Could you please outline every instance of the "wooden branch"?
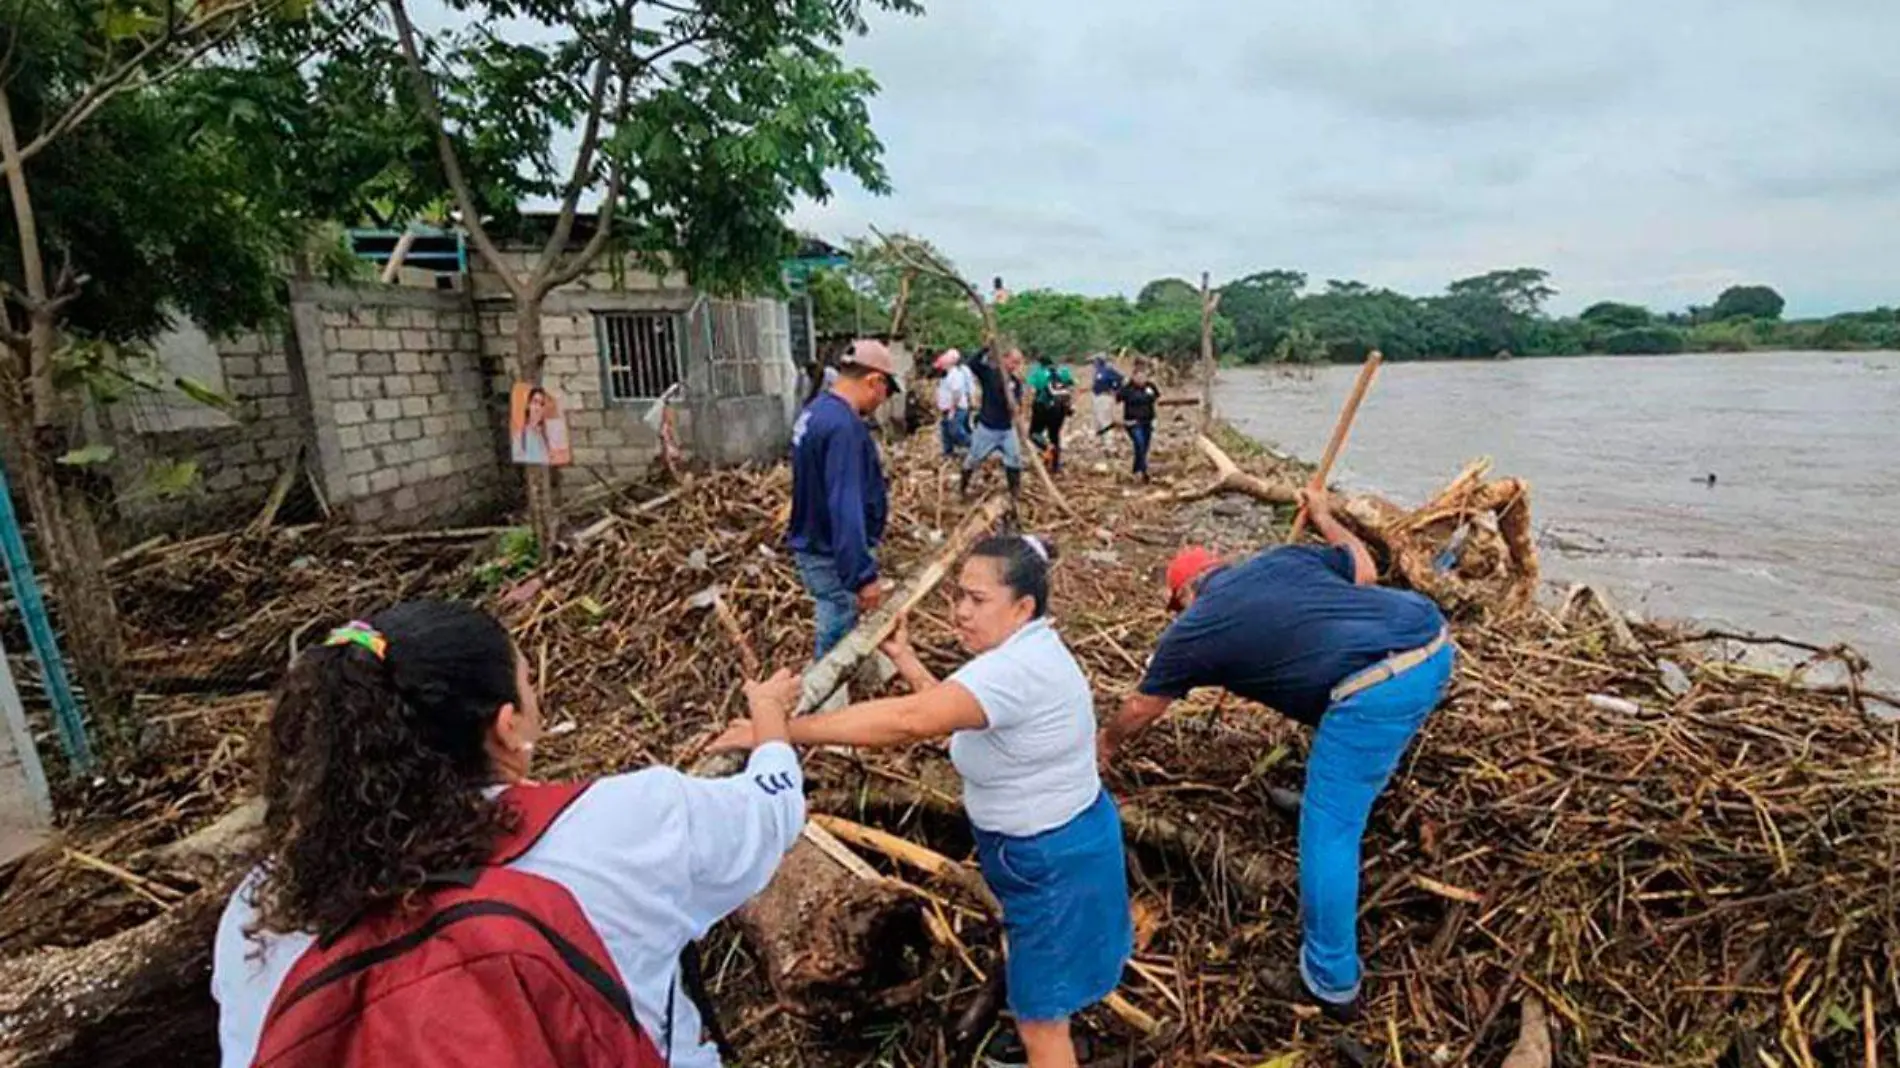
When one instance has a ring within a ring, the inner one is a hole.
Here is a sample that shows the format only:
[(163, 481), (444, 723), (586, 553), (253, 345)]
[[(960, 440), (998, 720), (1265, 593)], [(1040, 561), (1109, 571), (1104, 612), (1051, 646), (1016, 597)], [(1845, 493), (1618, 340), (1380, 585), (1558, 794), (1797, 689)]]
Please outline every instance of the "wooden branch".
[(1202, 401), (1199, 424), (1202, 435), (1211, 431), (1214, 412), (1213, 390), (1216, 371), (1212, 337), (1212, 326), (1220, 300), (1220, 292), (1210, 292), (1209, 272), (1203, 271), (1201, 282), (1201, 353)]
[[(1351, 393), (1339, 416), (1319, 467), (1314, 473), (1308, 488), (1315, 492), (1324, 491), (1333, 466), (1351, 428), (1359, 406), (1383, 358), (1382, 353), (1375, 349), (1369, 354), (1356, 379)], [(1308, 517), (1303, 506), (1297, 514), (1288, 539), (1289, 544), (1298, 542), (1304, 534)]]
[(950, 281), (962, 289), (984, 323), (985, 342), (992, 360), (997, 360), (1005, 383), (1004, 396), (1022, 453), (1043, 491), (1063, 514), (1072, 518), (1079, 515), (1057, 485), (1030, 439), (1026, 418), (1008, 386), (1008, 371), (1000, 364), (1004, 357), (1002, 338), (996, 321), (994, 306), (985, 300), (978, 289), (952, 269), (931, 251), (913, 242), (900, 243), (873, 226), (871, 231), (899, 261), (920, 272)]
[(996, 494), (975, 507), (929, 562), (906, 583), (879, 611), (860, 621), (859, 625), (805, 674), (797, 715), (806, 715), (823, 706), (839, 688), (894, 630), (898, 618), (923, 602), (971, 547), (991, 533), (1007, 508), (1007, 499)]
[(542, 278), (537, 295), (544, 296), (553, 290), (576, 280), (603, 252), (611, 235), (618, 200), (621, 192), (622, 178), (620, 163), (616, 160), (610, 163), (608, 185), (600, 208), (596, 214), (596, 227), (586, 246), (564, 266)]
[(1278, 505), (1297, 504), (1299, 497), (1298, 486), (1272, 482), (1246, 472), (1209, 438), (1203, 435), (1197, 438), (1197, 446), (1215, 465), (1217, 472), (1215, 480), (1198, 488), (1173, 492), (1163, 491), (1148, 495), (1145, 500), (1155, 503), (1189, 503), (1224, 493), (1236, 493), (1252, 497), (1265, 503)]
[[(21, 147), (17, 161), (20, 166), (54, 142), (92, 117), (103, 106), (128, 88), (141, 88), (162, 84), (232, 37), (247, 21), (282, 5), (286, 0), (275, 0), (271, 3), (247, 5), (248, 10), (234, 15), (231, 5), (201, 5), (202, 15), (181, 28), (173, 24), (110, 73), (89, 85), (67, 109), (38, 135)], [(146, 63), (179, 40), (187, 39), (219, 19), (228, 20), (217, 33), (196, 45), (177, 61), (148, 77), (135, 79)]]
[(397, 281), (403, 265), (418, 236), (415, 230), (406, 228), (399, 238), (392, 252), (389, 260), (380, 274), (379, 279), (383, 284), (392, 284)]
[(516, 300), (525, 303), (529, 295), (528, 287), (508, 269), (500, 251), (483, 223), (468, 180), (447, 130), (431, 79), (418, 49), (414, 27), (402, 0), (389, 0), (389, 7), (417, 106), (435, 139), (439, 158), (462, 216), (462, 223), (481, 254), (488, 262)]
[(621, 17), (616, 19), (613, 33), (606, 48), (602, 50), (588, 97), (588, 108), (572, 172), (561, 202), (553, 231), (543, 251), (541, 264), (544, 268), (556, 263), (565, 250), (575, 222), (580, 196), (593, 175), (593, 159), (598, 146), (611, 68), (609, 61), (623, 38), (622, 27), (628, 23), (626, 12), (623, 8)]

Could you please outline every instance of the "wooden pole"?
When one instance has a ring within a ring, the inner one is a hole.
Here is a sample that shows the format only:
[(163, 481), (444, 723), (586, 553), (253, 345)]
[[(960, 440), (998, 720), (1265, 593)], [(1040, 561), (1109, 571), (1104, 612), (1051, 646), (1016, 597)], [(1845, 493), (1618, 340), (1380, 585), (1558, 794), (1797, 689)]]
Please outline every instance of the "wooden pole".
[[(1340, 415), (1319, 466), (1307, 488), (1316, 492), (1324, 489), (1329, 479), (1331, 471), (1349, 433), (1359, 407), (1383, 358), (1381, 352), (1376, 349), (1370, 352), (1357, 377), (1352, 390)], [(1288, 541), (1296, 544), (1304, 534), (1308, 519), (1306, 509), (1301, 507), (1296, 516)]]
[(1221, 293), (1210, 291), (1209, 273), (1203, 270), (1201, 282), (1201, 354), (1202, 400), (1199, 425), (1200, 433), (1204, 435), (1211, 431), (1214, 417), (1213, 387), (1216, 374), (1216, 365), (1212, 338), (1214, 318), (1220, 302)]

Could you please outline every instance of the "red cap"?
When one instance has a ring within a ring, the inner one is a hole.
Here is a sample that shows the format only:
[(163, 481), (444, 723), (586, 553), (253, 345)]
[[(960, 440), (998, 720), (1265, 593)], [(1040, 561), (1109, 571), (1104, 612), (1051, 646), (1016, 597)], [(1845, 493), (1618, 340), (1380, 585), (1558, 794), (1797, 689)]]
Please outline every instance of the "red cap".
[(1221, 564), (1221, 557), (1203, 546), (1193, 545), (1182, 549), (1171, 560), (1166, 573), (1170, 607), (1179, 607), (1182, 592), (1194, 581)]

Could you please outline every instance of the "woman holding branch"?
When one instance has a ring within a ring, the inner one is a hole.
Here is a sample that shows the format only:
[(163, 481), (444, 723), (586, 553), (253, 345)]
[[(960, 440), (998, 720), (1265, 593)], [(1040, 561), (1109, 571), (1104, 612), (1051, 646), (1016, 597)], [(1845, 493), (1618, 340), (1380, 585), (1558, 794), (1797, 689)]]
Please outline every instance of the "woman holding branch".
[[(1068, 1019), (1115, 990), (1133, 943), (1119, 813), (1100, 781), (1092, 738), (1095, 723), (1089, 682), (1047, 616), (1053, 548), (1034, 536), (989, 538), (975, 548), (960, 570), (954, 616), (960, 642), (975, 657), (945, 681), (936, 679), (915, 654), (902, 622), (883, 648), (913, 691), (911, 695), (872, 701), (791, 721), (788, 730), (793, 745), (899, 746), (950, 736), (950, 755), (964, 781), (963, 800), (974, 830), (983, 875), (1002, 906), (1007, 943), (1007, 998), (1031, 1068), (1072, 1068), (1077, 1062)], [(759, 741), (754, 723), (738, 721), (714, 745), (714, 749), (750, 749)]]

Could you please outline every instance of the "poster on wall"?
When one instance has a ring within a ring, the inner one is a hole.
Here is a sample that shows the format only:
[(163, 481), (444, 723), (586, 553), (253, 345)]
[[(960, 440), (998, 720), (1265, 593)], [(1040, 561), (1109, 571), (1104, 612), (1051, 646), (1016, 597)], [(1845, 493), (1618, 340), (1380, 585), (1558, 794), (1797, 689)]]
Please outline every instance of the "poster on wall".
[(568, 427), (556, 395), (542, 387), (518, 382), (513, 385), (511, 394), (510, 431), (513, 461), (517, 464), (544, 466), (566, 466), (572, 461)]

